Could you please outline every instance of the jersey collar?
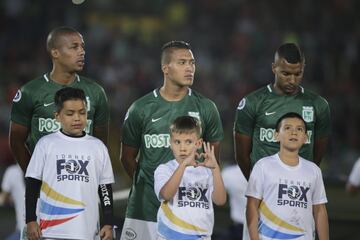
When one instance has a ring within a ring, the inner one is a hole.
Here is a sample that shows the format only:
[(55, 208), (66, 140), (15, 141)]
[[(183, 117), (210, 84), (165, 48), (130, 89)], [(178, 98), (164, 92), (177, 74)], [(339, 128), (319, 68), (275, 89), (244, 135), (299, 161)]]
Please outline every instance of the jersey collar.
[[(49, 73), (45, 73), (43, 76), (46, 82), (50, 82), (50, 78), (49, 75), (48, 77)], [(78, 82), (80, 82), (80, 78), (78, 74), (75, 74), (76, 80)]]
[[(159, 90), (161, 89), (159, 88), (157, 88), (153, 90), (153, 94), (156, 99), (159, 95), (160, 96)], [(188, 88), (188, 96), (192, 96), (192, 89), (190, 88)]]
[[(274, 89), (273, 88), (273, 84), (269, 84), (268, 83), (267, 88), (270, 93), (275, 93)], [(304, 93), (304, 88), (301, 86), (299, 86), (301, 90), (301, 93)]]

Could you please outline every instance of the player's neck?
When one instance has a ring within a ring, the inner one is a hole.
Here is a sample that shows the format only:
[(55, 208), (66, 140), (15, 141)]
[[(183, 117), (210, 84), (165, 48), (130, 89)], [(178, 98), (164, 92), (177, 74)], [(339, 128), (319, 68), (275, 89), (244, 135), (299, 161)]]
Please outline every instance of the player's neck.
[(68, 85), (75, 81), (76, 76), (76, 72), (72, 73), (56, 70), (58, 69), (53, 68), (51, 72), (50, 73), (50, 79), (55, 82), (62, 85)]
[(298, 151), (289, 151), (285, 149), (280, 149), (279, 153), (279, 157), (282, 162), (287, 165), (292, 166), (297, 166), (299, 163), (299, 158)]
[(288, 95), (289, 96), (295, 95), (299, 92), (300, 88), (299, 86), (297, 89), (297, 90), (290, 94), (291, 93), (286, 93), (283, 91), (274, 83), (272, 86), (273, 86), (274, 91), (277, 95), (284, 96)]
[(164, 85), (160, 88), (159, 92), (160, 94), (165, 100), (170, 101), (178, 101), (184, 98), (185, 95), (188, 94), (189, 88), (186, 86), (181, 87), (168, 84), (164, 83)]

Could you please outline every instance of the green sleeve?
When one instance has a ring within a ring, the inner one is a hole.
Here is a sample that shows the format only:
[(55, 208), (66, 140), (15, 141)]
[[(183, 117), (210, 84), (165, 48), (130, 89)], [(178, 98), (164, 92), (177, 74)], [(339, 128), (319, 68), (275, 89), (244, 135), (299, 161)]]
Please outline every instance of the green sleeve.
[(215, 104), (211, 100), (210, 103), (206, 104), (207, 107), (204, 116), (204, 123), (203, 127), (204, 131), (203, 134), (203, 138), (205, 141), (212, 142), (221, 141), (223, 138), (224, 133), (223, 132), (222, 124), (218, 110)]
[(329, 136), (331, 131), (330, 109), (328, 103), (324, 98), (320, 97), (317, 100), (316, 107), (317, 105), (316, 113), (315, 138), (320, 138)]
[(11, 112), (11, 121), (27, 127), (29, 128), (31, 127), (31, 123), (33, 111), (33, 103), (30, 91), (23, 87), (22, 88), (18, 90), (18, 91), (13, 99), (12, 107)]
[(139, 111), (137, 108), (135, 102), (128, 110), (125, 117), (122, 130), (122, 143), (131, 146), (138, 148), (139, 148), (141, 144), (142, 126), (141, 116)]
[(236, 132), (250, 136), (252, 136), (253, 135), (255, 119), (256, 117), (256, 109), (255, 104), (252, 104), (252, 101), (248, 99), (250, 98), (245, 97), (240, 101), (235, 114), (234, 129)]
[(97, 99), (97, 106), (95, 110), (94, 121), (94, 126), (101, 126), (105, 125), (109, 123), (109, 109), (108, 100), (105, 92), (103, 88), (101, 87), (100, 87)]

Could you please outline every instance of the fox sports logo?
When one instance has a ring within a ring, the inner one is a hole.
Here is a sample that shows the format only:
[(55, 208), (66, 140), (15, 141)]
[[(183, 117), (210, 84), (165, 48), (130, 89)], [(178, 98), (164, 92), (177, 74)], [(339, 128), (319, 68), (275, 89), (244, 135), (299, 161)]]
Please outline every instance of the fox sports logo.
[(74, 160), (69, 160), (66, 162), (65, 169), (69, 174), (73, 174), (77, 172), (78, 172), (78, 171), (80, 168), (79, 164)]

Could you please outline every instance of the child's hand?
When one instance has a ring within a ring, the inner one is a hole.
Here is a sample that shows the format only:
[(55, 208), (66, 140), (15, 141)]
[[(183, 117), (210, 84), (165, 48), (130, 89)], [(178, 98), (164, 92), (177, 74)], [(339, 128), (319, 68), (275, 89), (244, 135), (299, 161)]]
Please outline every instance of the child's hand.
[(105, 225), (101, 228), (100, 233), (101, 240), (113, 240), (113, 236), (112, 227), (111, 225)]
[(204, 161), (202, 162), (198, 162), (197, 164), (198, 166), (202, 166), (214, 169), (214, 168), (218, 167), (218, 165), (217, 161), (215, 157), (214, 150), (214, 146), (211, 146), (209, 142), (204, 142), (203, 145), (204, 153), (202, 153), (202, 156), (204, 156)]
[(183, 160), (183, 162), (185, 165), (186, 166), (192, 166), (196, 167), (198, 166), (198, 162), (196, 161), (195, 157), (197, 153), (196, 154), (196, 150), (194, 150), (194, 152), (187, 157), (187, 158)]
[(27, 223), (27, 238), (30, 240), (38, 240), (42, 236), (40, 227), (36, 221), (32, 221)]

